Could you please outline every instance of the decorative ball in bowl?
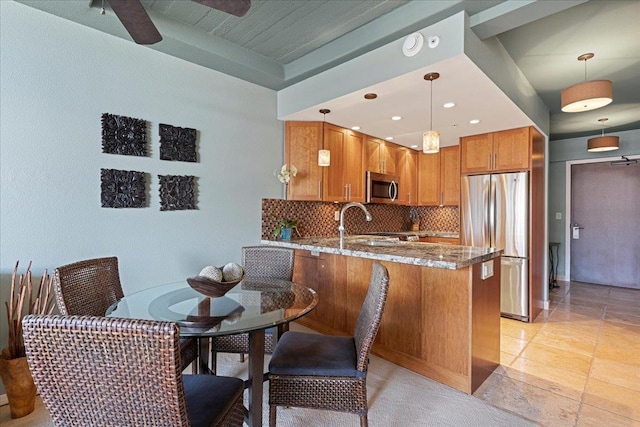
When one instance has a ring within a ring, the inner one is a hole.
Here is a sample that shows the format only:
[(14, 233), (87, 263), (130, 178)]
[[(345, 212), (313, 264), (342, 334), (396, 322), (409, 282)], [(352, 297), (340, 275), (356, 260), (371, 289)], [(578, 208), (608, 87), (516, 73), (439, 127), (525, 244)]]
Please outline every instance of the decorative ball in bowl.
[(229, 263), (221, 267), (208, 266), (203, 269), (198, 276), (187, 278), (188, 284), (195, 290), (209, 297), (218, 297), (222, 296), (240, 282), (244, 277), (244, 269), (239, 264), (233, 263)]

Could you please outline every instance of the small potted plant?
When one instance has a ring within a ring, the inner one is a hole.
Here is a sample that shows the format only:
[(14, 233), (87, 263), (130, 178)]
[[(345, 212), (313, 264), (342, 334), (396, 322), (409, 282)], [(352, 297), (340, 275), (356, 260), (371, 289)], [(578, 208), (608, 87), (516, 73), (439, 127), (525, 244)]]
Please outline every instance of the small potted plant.
[(298, 225), (298, 221), (284, 218), (278, 221), (277, 227), (274, 232), (275, 238), (280, 236), (282, 240), (291, 240), (293, 229), (298, 233), (297, 227)]

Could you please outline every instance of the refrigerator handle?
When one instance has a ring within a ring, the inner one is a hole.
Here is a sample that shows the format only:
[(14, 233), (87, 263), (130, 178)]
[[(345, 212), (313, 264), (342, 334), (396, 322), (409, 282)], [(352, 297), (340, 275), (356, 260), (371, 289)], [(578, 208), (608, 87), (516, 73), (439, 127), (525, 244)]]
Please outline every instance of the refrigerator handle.
[(484, 205), (483, 224), (483, 243), (486, 247), (490, 247), (491, 244), (490, 239), (490, 211), (489, 207), (490, 197), (490, 176), (487, 176), (488, 179), (484, 181), (483, 190), (484, 200), (483, 207)]
[(495, 247), (496, 243), (496, 217), (495, 219), (496, 211), (496, 179), (492, 176), (490, 176), (490, 193), (488, 206), (489, 212), (489, 229), (490, 243), (490, 247)]

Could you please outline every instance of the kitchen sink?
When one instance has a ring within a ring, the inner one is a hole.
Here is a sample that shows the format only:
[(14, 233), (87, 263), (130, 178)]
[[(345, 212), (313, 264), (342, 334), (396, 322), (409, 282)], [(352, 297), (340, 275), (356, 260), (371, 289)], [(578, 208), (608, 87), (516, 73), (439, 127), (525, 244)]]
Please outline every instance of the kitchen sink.
[(382, 240), (377, 239), (375, 240), (368, 240), (356, 242), (354, 243), (359, 245), (374, 246), (383, 246), (388, 247), (403, 246), (408, 244), (410, 242), (402, 241), (398, 240), (400, 239), (396, 239)]

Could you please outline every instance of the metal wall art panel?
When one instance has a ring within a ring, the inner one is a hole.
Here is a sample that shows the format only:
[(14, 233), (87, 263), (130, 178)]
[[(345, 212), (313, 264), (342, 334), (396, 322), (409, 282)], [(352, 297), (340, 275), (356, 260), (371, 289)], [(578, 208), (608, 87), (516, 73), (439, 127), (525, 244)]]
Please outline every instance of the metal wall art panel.
[(166, 160), (192, 162), (197, 162), (196, 149), (196, 129), (177, 127), (165, 124), (159, 124), (160, 144), (160, 160)]
[(196, 209), (195, 184), (195, 176), (162, 175), (158, 175), (160, 182), (160, 211), (179, 210), (192, 210)]
[(142, 208), (146, 206), (146, 173), (142, 172), (110, 169), (101, 169), (101, 206), (105, 208)]
[(103, 153), (123, 155), (143, 156), (147, 156), (147, 146), (146, 121), (134, 118), (104, 113), (102, 116), (102, 149)]

